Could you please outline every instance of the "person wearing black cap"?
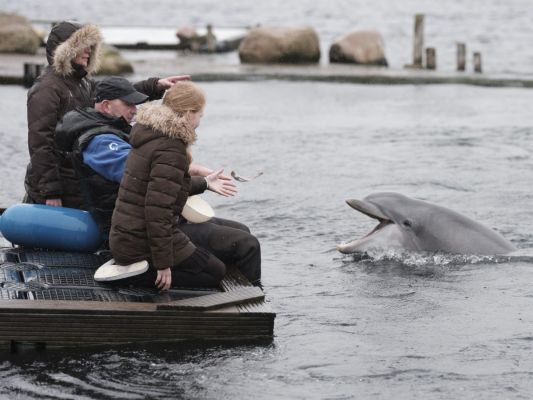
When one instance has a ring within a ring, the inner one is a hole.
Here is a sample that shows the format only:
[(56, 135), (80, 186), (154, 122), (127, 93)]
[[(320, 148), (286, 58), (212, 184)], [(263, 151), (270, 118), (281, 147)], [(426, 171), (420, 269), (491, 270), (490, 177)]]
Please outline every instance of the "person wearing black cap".
[[(26, 195), (24, 201), (28, 203), (33, 203), (80, 208), (83, 202), (75, 172), (69, 159), (61, 158), (54, 145), (54, 131), (58, 122), (68, 111), (78, 108), (92, 107), (94, 103), (95, 83), (89, 76), (98, 70), (99, 65), (102, 36), (98, 28), (91, 24), (82, 25), (72, 22), (63, 21), (54, 26), (48, 36), (46, 47), (46, 54), (49, 65), (28, 92), (27, 110), (28, 126), (28, 143), (30, 159), (25, 178)], [(164, 92), (177, 81), (191, 78), (187, 76), (173, 76), (164, 79), (152, 78), (135, 84), (136, 90), (148, 95), (150, 99), (160, 98)]]
[[(117, 104), (122, 105), (130, 106), (132, 111), (136, 111), (135, 110), (135, 106), (146, 101), (150, 97), (137, 91), (129, 81), (119, 76), (111, 76), (97, 83), (97, 88), (95, 92), (95, 104), (101, 104), (106, 100), (110, 102), (118, 100)], [(128, 122), (131, 122), (135, 113), (133, 112), (133, 116), (128, 114)]]
[[(124, 173), (126, 160), (131, 149), (129, 142), (129, 134), (133, 120), (137, 111), (137, 105), (148, 100), (148, 96), (137, 91), (127, 79), (113, 75), (96, 83), (94, 108), (75, 109), (67, 113), (57, 125), (55, 133), (55, 146), (72, 161), (79, 178), (80, 191), (83, 197), (83, 208), (89, 210), (98, 222), (103, 233), (107, 236), (110, 226), (111, 218), (121, 179)], [(222, 176), (216, 184), (211, 185), (210, 189), (216, 192), (233, 193), (237, 190), (227, 177)], [(199, 177), (194, 180), (194, 192), (199, 193), (207, 189), (205, 179)], [(204, 176), (215, 172), (207, 167), (197, 166), (197, 170), (201, 169)], [(193, 171), (192, 175), (199, 175)]]

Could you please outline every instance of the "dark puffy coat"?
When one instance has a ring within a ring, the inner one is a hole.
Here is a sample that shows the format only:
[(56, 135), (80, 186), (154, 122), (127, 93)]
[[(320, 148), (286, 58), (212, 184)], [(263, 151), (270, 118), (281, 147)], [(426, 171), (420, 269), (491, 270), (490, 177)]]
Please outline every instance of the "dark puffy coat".
[[(65, 206), (80, 208), (82, 201), (75, 173), (69, 160), (61, 158), (54, 146), (54, 131), (57, 123), (65, 113), (75, 108), (85, 108), (93, 105), (94, 82), (85, 76), (98, 68), (99, 52), (102, 37), (97, 27), (93, 25), (82, 26), (67, 22), (63, 22), (53, 27), (47, 42), (47, 59), (50, 64), (29, 91), (27, 104), (28, 116), (28, 143), (30, 158), (25, 180), (26, 191), (32, 202), (43, 203), (50, 198), (61, 198)], [(92, 47), (92, 52), (87, 71), (73, 67), (72, 61), (84, 47)]]
[[(82, 209), (83, 202), (77, 177), (69, 159), (62, 158), (54, 146), (54, 133), (57, 123), (67, 112), (76, 108), (92, 107), (94, 103), (94, 94), (95, 82), (86, 75), (98, 70), (100, 47), (103, 38), (95, 25), (80, 25), (68, 22), (62, 22), (54, 27), (49, 35), (46, 48), (49, 65), (28, 92), (27, 108), (28, 130), (28, 143), (30, 159), (25, 178), (26, 191), (30, 202), (45, 203), (46, 199), (61, 198), (64, 206)], [(163, 92), (157, 89), (157, 77), (135, 84), (137, 90), (149, 95), (151, 99), (159, 98)], [(87, 69), (77, 67), (71, 62), (81, 50), (87, 47), (93, 48)]]
[(110, 248), (118, 264), (128, 264), (142, 260), (149, 260), (157, 270), (175, 266), (190, 256), (196, 248), (178, 227), (178, 219), (189, 194), (197, 191), (191, 187), (191, 178), (188, 171), (190, 161), (187, 149), (196, 139), (196, 133), (167, 106), (151, 104), (142, 107), (137, 116), (137, 123), (132, 130), (130, 137), (131, 151), (129, 155), (112, 219), (112, 225), (110, 235)]

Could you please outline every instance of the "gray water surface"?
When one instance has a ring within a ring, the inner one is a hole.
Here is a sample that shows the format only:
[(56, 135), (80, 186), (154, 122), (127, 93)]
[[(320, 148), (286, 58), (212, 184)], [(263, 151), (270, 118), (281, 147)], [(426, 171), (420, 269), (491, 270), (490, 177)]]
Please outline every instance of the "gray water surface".
[[(264, 175), (251, 182), (239, 184), (239, 196), (227, 200), (210, 193), (205, 196), (219, 216), (237, 219), (248, 224), (261, 241), (263, 258), (263, 284), (272, 307), (277, 313), (274, 341), (269, 344), (106, 348), (89, 351), (55, 351), (3, 354), (0, 359), (0, 398), (115, 399), (274, 399), (451, 399), (528, 399), (533, 391), (533, 222), (531, 216), (533, 177), (533, 118), (529, 107), (533, 102), (533, 91), (520, 89), (497, 89), (462, 86), (374, 86), (266, 81), (251, 83), (202, 83), (209, 100), (193, 151), (195, 161), (247, 175), (264, 170)], [(334, 250), (335, 244), (365, 235), (375, 223), (344, 204), (345, 198), (362, 197), (375, 191), (395, 191), (453, 208), (499, 231), (520, 249), (518, 257), (486, 257), (388, 252), (376, 252), (369, 258), (344, 256)], [(2, 149), (0, 205), (10, 205), (23, 195), (22, 179), (27, 158), (25, 119), (25, 89), (2, 85), (0, 100)]]

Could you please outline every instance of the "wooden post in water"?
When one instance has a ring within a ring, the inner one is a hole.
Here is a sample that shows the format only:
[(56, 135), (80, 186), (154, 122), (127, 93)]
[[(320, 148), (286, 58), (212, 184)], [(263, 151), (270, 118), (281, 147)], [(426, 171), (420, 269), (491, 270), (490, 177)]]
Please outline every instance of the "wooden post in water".
[(414, 41), (413, 66), (416, 67), (422, 68), (423, 64), (424, 35), (424, 14), (415, 14)]
[(206, 36), (206, 42), (207, 52), (212, 53), (216, 51), (217, 41), (216, 37), (213, 32), (213, 26), (209, 23), (206, 28), (207, 31)]
[(474, 72), (479, 73), (483, 72), (482, 71), (482, 66), (481, 53), (479, 52), (474, 52), (473, 55), (474, 68)]
[(24, 63), (23, 67), (24, 69), (23, 82), (24, 86), (28, 88), (32, 86), (35, 80), (41, 73), (43, 68), (43, 64), (29, 63)]
[(34, 65), (36, 64), (28, 63), (24, 63), (23, 66), (24, 70), (23, 71), (23, 86), (29, 88), (33, 84), (34, 76)]
[(436, 70), (436, 49), (429, 46), (426, 50), (426, 69)]
[(466, 67), (466, 46), (465, 44), (460, 42), (461, 43), (457, 43), (457, 71), (465, 71)]

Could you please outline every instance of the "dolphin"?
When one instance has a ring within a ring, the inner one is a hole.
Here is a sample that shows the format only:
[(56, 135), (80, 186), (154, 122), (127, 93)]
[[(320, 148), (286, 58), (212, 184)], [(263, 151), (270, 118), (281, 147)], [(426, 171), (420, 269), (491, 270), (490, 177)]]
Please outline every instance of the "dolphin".
[(495, 231), (477, 222), (454, 211), (444, 207), (408, 197), (398, 193), (388, 192), (372, 193), (362, 200), (352, 199), (346, 201), (349, 206), (362, 213), (380, 222), (370, 233), (360, 239), (338, 245), (337, 250), (345, 254), (364, 252), (369, 249), (380, 249), (397, 248), (409, 251), (421, 251), (460, 254), (493, 255), (505, 254), (517, 250), (512, 244)]

